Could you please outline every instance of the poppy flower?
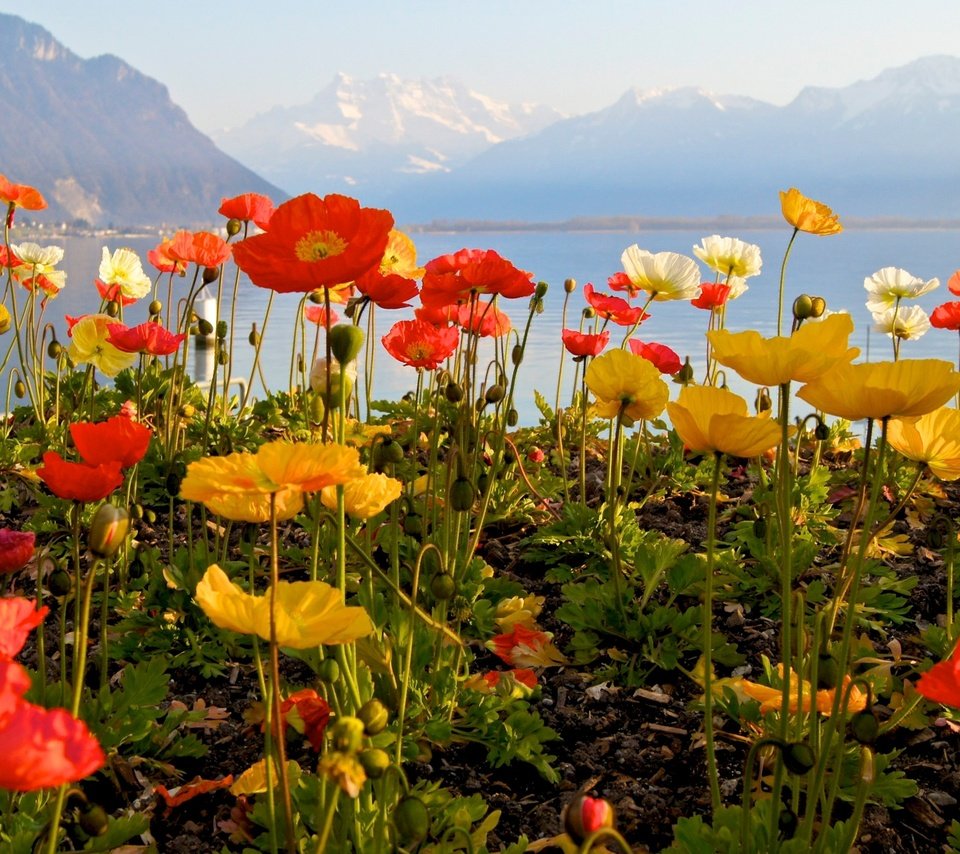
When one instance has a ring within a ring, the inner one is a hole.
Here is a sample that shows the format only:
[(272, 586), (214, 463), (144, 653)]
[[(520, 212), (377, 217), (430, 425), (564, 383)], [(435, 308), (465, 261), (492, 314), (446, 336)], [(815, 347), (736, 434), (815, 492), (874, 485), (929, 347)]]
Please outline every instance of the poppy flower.
[(106, 285), (100, 279), (95, 279), (94, 284), (102, 300), (115, 302), (125, 307), (133, 304), (137, 301), (136, 298), (124, 296), (119, 285)]
[(868, 294), (867, 307), (873, 314), (894, 307), (903, 299), (915, 299), (939, 287), (939, 279), (924, 280), (900, 268), (885, 267), (864, 279), (864, 287)]
[(16, 572), (27, 564), (33, 556), (35, 545), (35, 533), (25, 531), (17, 531), (7, 528), (0, 528), (0, 573), (9, 573)]
[(762, 262), (759, 246), (747, 243), (737, 238), (712, 235), (701, 239), (701, 244), (693, 246), (693, 253), (712, 270), (724, 276), (732, 276), (746, 278), (760, 274)]
[(818, 379), (805, 385), (797, 392), (797, 396), (824, 412), (852, 421), (864, 418), (910, 417), (923, 415), (943, 405), (960, 390), (960, 375), (949, 362), (931, 359), (837, 365)]
[(955, 301), (946, 303), (936, 307), (932, 312), (929, 319), (932, 326), (939, 328), (955, 331), (960, 330), (960, 302)]
[(844, 363), (848, 363), (859, 354), (858, 348), (848, 348), (848, 339), (853, 330), (853, 320), (846, 314), (835, 314), (816, 322), (806, 323), (790, 336), (764, 337), (752, 330), (733, 334), (727, 330), (716, 330), (707, 333), (713, 358), (720, 364), (733, 369), (743, 378), (758, 385), (777, 386), (792, 381), (810, 382)]
[(307, 736), (312, 748), (318, 753), (323, 749), (323, 735), (331, 715), (331, 709), (326, 700), (318, 695), (314, 689), (306, 688), (295, 692), (282, 701), (280, 712), (285, 723), (291, 726), (298, 732)]
[(562, 666), (568, 662), (552, 642), (552, 635), (546, 632), (529, 629), (521, 625), (516, 625), (511, 632), (498, 635), (487, 642), (487, 647), (505, 663), (514, 667), (533, 667)]
[(640, 288), (635, 286), (625, 272), (618, 271), (607, 278), (607, 286), (614, 291), (627, 292), (629, 298), (633, 298), (640, 292)]
[(596, 292), (591, 282), (584, 286), (584, 297), (588, 304), (596, 311), (597, 315), (614, 323), (621, 326), (633, 326), (639, 322), (648, 319), (650, 315), (646, 313), (639, 307), (632, 307), (624, 299)]
[(134, 300), (142, 298), (150, 292), (152, 284), (150, 278), (144, 273), (140, 258), (133, 250), (125, 248), (118, 249), (111, 254), (107, 247), (103, 247), (101, 261), (98, 272), (99, 276), (98, 281), (109, 288), (116, 286), (124, 297)]
[(468, 249), (464, 248), (455, 253), (437, 257), (426, 264), (420, 300), (426, 305), (445, 304), (465, 301), (471, 293), (502, 296), (507, 299), (529, 296), (535, 291), (532, 273), (521, 270), (493, 250)]
[(563, 329), (561, 334), (563, 345), (568, 352), (577, 357), (598, 356), (609, 343), (610, 333), (607, 329), (597, 334), (582, 333), (572, 329)]
[(78, 452), (85, 463), (94, 466), (116, 462), (123, 468), (127, 468), (139, 462), (146, 454), (152, 434), (151, 430), (142, 424), (122, 415), (117, 415), (101, 422), (75, 422), (70, 424), (69, 429)]
[(691, 304), (697, 308), (711, 311), (724, 305), (727, 301), (731, 292), (731, 287), (726, 284), (705, 282), (701, 284), (700, 294), (695, 299), (691, 300)]
[(960, 296), (960, 270), (956, 270), (949, 278), (947, 282), (948, 291), (955, 295)]
[(931, 327), (931, 322), (925, 311), (918, 305), (891, 307), (885, 310), (873, 313), (874, 323), (874, 331), (885, 334), (889, 337), (904, 340), (916, 340), (926, 333)]
[(90, 314), (75, 320), (68, 318), (70, 343), (66, 353), (75, 364), (90, 363), (108, 377), (115, 377), (120, 371), (132, 366), (136, 359), (134, 354), (121, 351), (108, 341), (108, 327), (116, 323), (116, 319), (106, 314)]
[(577, 795), (564, 812), (564, 828), (569, 836), (577, 843), (582, 843), (592, 834), (604, 828), (612, 828), (615, 824), (615, 814), (614, 809), (610, 802), (602, 798), (594, 798), (584, 795)]
[(663, 374), (673, 375), (679, 371), (682, 365), (678, 355), (670, 348), (665, 345), (653, 342), (643, 342), (632, 339), (628, 342), (631, 352), (649, 361)]
[(357, 290), (369, 300), (378, 306), (385, 309), (396, 309), (410, 306), (410, 301), (420, 292), (416, 281), (397, 274), (384, 274), (379, 270), (375, 268), (368, 271), (358, 278), (355, 283)]
[[(400, 481), (380, 473), (369, 473), (344, 484), (344, 503), (347, 514), (355, 518), (365, 520), (380, 513), (402, 494), (403, 487)], [(321, 501), (327, 508), (335, 510), (337, 506), (336, 486), (327, 486), (321, 492)]]
[(637, 420), (654, 418), (662, 412), (668, 400), (669, 392), (656, 367), (649, 361), (620, 349), (615, 349), (595, 358), (590, 364), (585, 374), (585, 382), (597, 399), (593, 408), (600, 417), (609, 418), (621, 417), (628, 426)]
[(459, 330), (455, 326), (439, 328), (420, 320), (397, 322), (381, 340), (388, 353), (402, 363), (413, 367), (434, 370), (456, 350), (459, 342)]
[(545, 597), (530, 594), (524, 597), (517, 596), (502, 598), (497, 604), (494, 614), (494, 621), (501, 630), (505, 632), (510, 631), (515, 625), (523, 625), (527, 628), (536, 629), (536, 619), (542, 611), (545, 601)]
[(58, 452), (47, 451), (43, 456), (43, 466), (37, 469), (37, 474), (54, 494), (61, 498), (79, 501), (99, 501), (105, 498), (123, 483), (123, 478), (120, 463), (115, 460), (96, 465), (64, 461)]
[(358, 200), (335, 194), (321, 198), (313, 194), (304, 194), (281, 204), (271, 218), (269, 232), (244, 239), (234, 246), (234, 259), (255, 285), (283, 293), (304, 292), (354, 281), (381, 261), (393, 223), (393, 216), (386, 210), (360, 207)]
[(621, 256), (621, 262), (634, 287), (647, 292), (653, 300), (659, 301), (672, 300), (687, 300), (695, 298), (698, 294), (700, 286), (700, 271), (696, 263), (692, 259), (674, 252), (661, 252), (656, 254), (641, 249), (635, 244), (626, 249)]
[(55, 246), (42, 247), (30, 241), (18, 244), (11, 245), (11, 250), (21, 263), (13, 269), (13, 276), (27, 289), (39, 289), (54, 297), (65, 285), (66, 273), (54, 268), (62, 261), (64, 254), (63, 248)]
[(927, 699), (960, 709), (960, 646), (954, 650), (950, 658), (934, 665), (931, 669), (922, 674), (916, 685), (917, 691)]
[(171, 260), (185, 264), (194, 263), (199, 266), (213, 268), (218, 266), (229, 258), (231, 254), (231, 248), (223, 239), (213, 233), (201, 231), (193, 232), (186, 230), (177, 231), (165, 248), (165, 253)]
[(458, 318), (459, 305), (455, 303), (451, 304), (441, 304), (426, 306), (421, 306), (415, 309), (414, 313), (415, 319), (437, 326), (444, 327), (456, 322)]
[(782, 213), (786, 221), (795, 228), (802, 231), (820, 236), (830, 235), (839, 233), (843, 230), (838, 218), (829, 207), (804, 195), (795, 187), (788, 190), (780, 192), (780, 197)]
[(169, 251), (171, 243), (171, 239), (164, 239), (153, 249), (148, 251), (147, 258), (151, 265), (155, 267), (160, 273), (176, 273), (180, 275), (184, 275), (186, 266), (186, 262), (180, 261), (170, 256)]
[(891, 446), (907, 459), (927, 464), (934, 475), (942, 480), (957, 480), (960, 476), (960, 410), (943, 407), (914, 419), (891, 419), (888, 426), (887, 440)]
[(466, 303), (460, 303), (457, 308), (457, 322), (463, 329), (480, 337), (502, 337), (511, 331), (512, 325), (509, 317), (490, 302), (477, 300)]
[(122, 352), (131, 353), (140, 353), (153, 356), (165, 356), (176, 352), (186, 338), (186, 334), (173, 334), (157, 322), (147, 322), (133, 327), (127, 327), (122, 324), (115, 323), (107, 325), (108, 335), (106, 341)]
[(0, 598), (0, 660), (10, 659), (21, 651), (30, 632), (42, 622), (49, 609), (45, 606), (38, 610), (36, 602), (20, 597)]
[(266, 231), (274, 211), (274, 204), (267, 196), (256, 193), (246, 193), (229, 199), (222, 199), (218, 213), (229, 219), (234, 219), (246, 222), (253, 221), (259, 229)]
[(328, 329), (339, 322), (339, 316), (332, 309), (328, 312), (326, 307), (322, 305), (317, 305), (308, 303), (304, 307), (304, 315), (307, 320), (317, 325)]
[[(342, 603), (340, 591), (326, 583), (318, 581), (290, 582), (280, 581), (276, 590), (276, 608), (274, 614), (277, 643), (285, 648), (304, 649), (324, 645), (348, 643), (373, 632), (373, 625), (364, 608), (356, 606), (347, 606)], [(270, 590), (262, 595), (249, 594), (233, 583), (217, 564), (210, 566), (197, 586), (195, 596), (199, 605), (215, 625), (238, 633), (255, 634), (265, 640), (270, 640)]]
[[(797, 691), (801, 684), (798, 674), (791, 673), (788, 711), (795, 713), (799, 710), (809, 712), (814, 709), (826, 716), (831, 716), (834, 705), (837, 691), (843, 696), (849, 693), (849, 697), (845, 712), (851, 714), (862, 711), (866, 708), (867, 696), (856, 684), (851, 685), (851, 677), (846, 674), (840, 688), (826, 689), (814, 691), (810, 683), (802, 680), (802, 691)], [(754, 683), (744, 679), (738, 683), (745, 694), (761, 703), (760, 709), (762, 713), (782, 709), (783, 692), (781, 688)], [(778, 672), (782, 675), (782, 665), (777, 665)], [(802, 700), (798, 696), (802, 693)]]
[(40, 210), (47, 208), (47, 202), (39, 191), (31, 186), (13, 183), (0, 173), (0, 202), (4, 203), (9, 206), (21, 207), (28, 210)]
[(166, 806), (165, 817), (170, 813), (172, 809), (189, 801), (200, 795), (223, 788), (230, 788), (234, 782), (233, 775), (228, 775), (220, 780), (205, 780), (198, 776), (192, 780), (171, 790), (162, 785), (154, 786), (154, 792), (162, 798)]
[(779, 424), (764, 416), (749, 416), (746, 401), (732, 392), (711, 386), (685, 386), (680, 392), (678, 400), (667, 404), (667, 411), (675, 430), (685, 445), (694, 452), (703, 453), (717, 452), (736, 457), (752, 458), (779, 444), (782, 437)]
[(537, 677), (533, 670), (526, 668), (515, 668), (508, 671), (490, 671), (472, 676), (464, 682), (464, 687), (485, 694), (491, 694), (495, 691), (499, 694), (520, 699), (528, 697), (530, 693), (537, 685)]

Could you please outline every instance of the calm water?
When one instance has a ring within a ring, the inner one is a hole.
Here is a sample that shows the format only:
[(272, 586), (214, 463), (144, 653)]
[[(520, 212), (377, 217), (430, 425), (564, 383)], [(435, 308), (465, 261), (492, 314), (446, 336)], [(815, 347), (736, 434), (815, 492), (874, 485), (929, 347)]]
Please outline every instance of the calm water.
[[(577, 326), (583, 302), (582, 285), (590, 281), (605, 291), (606, 277), (620, 269), (620, 253), (633, 242), (652, 252), (670, 250), (688, 254), (706, 233), (689, 231), (654, 231), (643, 233), (519, 233), (419, 234), (415, 237), (421, 261), (468, 246), (494, 249), (550, 285), (544, 313), (535, 318), (525, 359), (521, 368), (517, 404), (522, 423), (536, 423), (533, 389), (543, 392), (552, 405), (555, 396), (564, 279), (574, 277), (579, 285), (570, 302), (568, 326)], [(917, 301), (926, 311), (954, 297), (945, 289), (946, 278), (960, 266), (960, 235), (950, 230), (850, 231), (830, 238), (799, 234), (792, 252), (787, 275), (787, 312), (794, 297), (803, 292), (824, 296), (830, 309), (851, 311), (857, 326), (852, 342), (873, 360), (892, 358), (889, 338), (869, 332), (871, 317), (864, 304), (863, 279), (883, 266), (899, 266), (924, 279), (939, 277), (942, 287)], [(146, 251), (158, 243), (155, 238), (117, 240), (75, 237), (54, 241), (66, 250), (63, 267), (68, 273), (67, 287), (47, 308), (46, 319), (56, 324), (61, 341), (66, 338), (64, 316), (88, 313), (99, 305), (94, 285), (102, 247), (131, 246), (145, 259)], [(764, 265), (761, 275), (749, 280), (750, 290), (727, 309), (727, 327), (734, 330), (753, 328), (772, 335), (776, 328), (776, 299), (780, 265), (790, 232), (784, 231), (735, 232), (734, 236), (761, 246)], [(708, 315), (685, 302), (653, 303), (650, 319), (641, 327), (639, 338), (668, 344), (682, 356), (690, 355), (701, 376)], [(271, 390), (287, 387), (293, 324), (300, 295), (276, 295), (262, 353), (264, 374)], [(268, 292), (243, 280), (237, 307), (237, 351), (233, 376), (248, 376), (253, 352), (246, 342), (252, 323), (262, 326)], [(378, 354), (374, 397), (396, 398), (415, 387), (416, 371), (395, 362), (381, 348)], [(902, 357), (935, 357), (956, 361), (958, 341), (955, 333), (933, 329), (917, 342), (904, 342)], [(412, 316), (412, 311), (378, 312), (377, 333), (381, 337), (395, 320)], [(521, 329), (526, 317), (526, 300), (502, 306)], [(145, 300), (143, 305), (126, 309), (125, 321), (131, 324), (145, 319)], [(211, 368), (196, 351), (195, 376)], [(175, 279), (174, 290), (185, 297), (188, 281)], [(736, 390), (752, 396), (753, 388), (743, 383)], [(565, 367), (565, 383), (572, 383), (573, 369)], [(612, 328), (612, 342), (620, 342), (617, 330)], [(161, 298), (166, 299), (166, 284), (161, 285)]]

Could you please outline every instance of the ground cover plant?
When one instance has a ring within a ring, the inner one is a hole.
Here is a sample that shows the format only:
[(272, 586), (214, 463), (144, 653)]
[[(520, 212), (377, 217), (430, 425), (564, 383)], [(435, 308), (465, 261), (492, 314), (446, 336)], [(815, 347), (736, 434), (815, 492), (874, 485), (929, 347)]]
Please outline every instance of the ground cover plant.
[[(491, 249), (466, 249), (419, 264), (412, 239), (394, 229), (393, 216), (342, 196), (301, 196), (277, 206), (253, 193), (222, 202), (223, 232), (179, 231), (148, 254), (154, 278), (130, 249), (104, 247), (89, 314), (71, 319), (61, 341), (54, 318), (63, 250), (16, 238), (16, 210), (43, 208), (42, 193), (0, 177), (7, 214), (4, 233), (3, 367), (9, 368), (0, 467), (0, 567), (7, 585), (0, 603), (0, 842), (3, 851), (477, 852), (662, 850), (692, 852), (960, 851), (960, 824), (950, 816), (960, 794), (960, 659), (954, 576), (960, 447), (960, 374), (947, 361), (909, 359), (901, 349), (931, 326), (960, 330), (960, 302), (945, 302), (929, 319), (907, 301), (939, 285), (887, 267), (867, 279), (868, 309), (891, 343), (890, 361), (858, 362), (851, 315), (831, 313), (820, 295), (784, 299), (794, 241), (842, 232), (834, 212), (793, 189), (780, 194), (789, 236), (780, 271), (776, 336), (731, 331), (738, 297), (761, 268), (760, 250), (733, 237), (706, 236), (690, 257), (627, 247), (606, 291), (567, 280), (556, 373), (537, 396), (539, 424), (518, 428), (516, 383), (547, 286)], [(662, 300), (684, 300), (706, 315), (702, 373), (658, 342), (647, 309)], [(286, 388), (253, 393), (273, 297), (300, 301)], [(234, 328), (240, 273), (272, 293), (262, 323), (247, 337)], [(409, 366), (416, 391), (400, 400), (378, 400), (376, 362), (387, 357)], [(213, 347), (217, 371), (199, 386), (186, 372), (190, 347)], [(200, 318), (193, 305), (203, 284), (217, 289), (217, 317)], [(254, 350), (252, 374), (236, 383), (234, 356), (244, 346)], [(149, 321), (125, 325), (124, 308), (147, 299)], [(733, 373), (757, 389), (752, 403), (726, 388)], [(383, 312), (416, 304), (416, 318), (383, 325)], [(960, 272), (947, 285), (960, 296)]]

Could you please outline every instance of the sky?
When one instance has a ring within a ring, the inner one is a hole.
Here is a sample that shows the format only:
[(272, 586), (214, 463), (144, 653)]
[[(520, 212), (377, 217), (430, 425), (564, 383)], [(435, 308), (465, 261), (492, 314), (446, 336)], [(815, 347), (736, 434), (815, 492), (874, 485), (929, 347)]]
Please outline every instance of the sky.
[(109, 52), (163, 83), (198, 128), (207, 133), (238, 125), (273, 106), (306, 103), (340, 71), (362, 80), (386, 71), (407, 78), (453, 77), (480, 93), (505, 101), (543, 103), (573, 115), (607, 107), (631, 87), (699, 86), (719, 94), (746, 95), (782, 106), (807, 85), (842, 87), (929, 54), (959, 54), (960, 4), (955, 0), (808, 0), (790, 3), (776, 0), (397, 0), (155, 0), (0, 0), (0, 10), (42, 25), (83, 59)]

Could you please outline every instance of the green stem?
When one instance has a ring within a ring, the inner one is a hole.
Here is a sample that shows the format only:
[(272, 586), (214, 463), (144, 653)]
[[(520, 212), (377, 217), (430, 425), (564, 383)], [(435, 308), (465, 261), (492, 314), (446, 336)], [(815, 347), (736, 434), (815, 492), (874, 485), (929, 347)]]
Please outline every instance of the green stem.
[(787, 246), (782, 263), (781, 267), (779, 283), (778, 304), (777, 329), (777, 336), (781, 336), (782, 332), (783, 300), (784, 302), (785, 281), (787, 264), (795, 238), (799, 232), (799, 228), (795, 227)]
[(711, 798), (712, 812), (715, 816), (722, 805), (715, 749), (713, 718), (713, 693), (712, 636), (713, 594), (717, 508), (717, 502), (721, 464), (721, 453), (714, 452), (714, 468), (712, 476), (707, 528), (707, 560), (704, 593), (702, 637), (704, 664), (704, 718), (705, 744)]

